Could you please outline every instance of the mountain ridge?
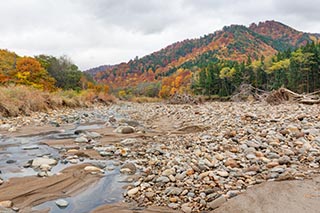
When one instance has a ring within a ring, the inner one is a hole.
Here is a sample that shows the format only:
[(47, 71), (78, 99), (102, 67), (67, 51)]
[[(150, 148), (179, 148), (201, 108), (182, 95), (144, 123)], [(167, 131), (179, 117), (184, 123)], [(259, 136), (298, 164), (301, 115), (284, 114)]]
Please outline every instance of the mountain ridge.
[(181, 67), (190, 69), (201, 66), (213, 60), (229, 60), (233, 61), (244, 62), (250, 58), (254, 60), (262, 57), (267, 57), (290, 48), (296, 48), (313, 41), (319, 43), (320, 34), (314, 33), (305, 33), (294, 29), (282, 23), (271, 20), (252, 24), (248, 27), (241, 25), (234, 25), (223, 27), (223, 29), (203, 36), (197, 39), (188, 39), (174, 43), (157, 51), (138, 59), (107, 67), (104, 71), (95, 72), (94, 68), (87, 72), (94, 76), (97, 81), (108, 84), (113, 88), (131, 86), (135, 86), (143, 82), (151, 82), (158, 81), (165, 76), (173, 74)]

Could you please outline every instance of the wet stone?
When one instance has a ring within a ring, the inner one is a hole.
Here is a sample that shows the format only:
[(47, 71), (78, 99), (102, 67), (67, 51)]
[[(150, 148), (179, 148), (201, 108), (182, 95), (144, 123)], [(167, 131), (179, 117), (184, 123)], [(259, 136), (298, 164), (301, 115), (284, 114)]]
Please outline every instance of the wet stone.
[(67, 201), (63, 199), (59, 199), (55, 201), (55, 203), (58, 207), (63, 208), (67, 207), (69, 205), (68, 201)]
[(137, 168), (136, 167), (134, 163), (127, 163), (125, 164), (121, 167), (120, 172), (126, 174), (131, 174), (131, 175), (136, 173)]

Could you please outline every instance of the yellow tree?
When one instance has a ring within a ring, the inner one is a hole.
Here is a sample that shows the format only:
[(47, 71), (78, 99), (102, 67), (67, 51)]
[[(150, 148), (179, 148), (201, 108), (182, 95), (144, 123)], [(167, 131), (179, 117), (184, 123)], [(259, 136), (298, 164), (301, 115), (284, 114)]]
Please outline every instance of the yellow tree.
[(55, 89), (54, 85), (55, 83), (55, 79), (49, 76), (48, 72), (46, 71), (36, 59), (29, 57), (22, 57), (17, 60), (16, 69), (11, 72), (11, 76), (14, 78), (16, 83), (21, 84), (30, 85), (36, 88), (51, 91)]

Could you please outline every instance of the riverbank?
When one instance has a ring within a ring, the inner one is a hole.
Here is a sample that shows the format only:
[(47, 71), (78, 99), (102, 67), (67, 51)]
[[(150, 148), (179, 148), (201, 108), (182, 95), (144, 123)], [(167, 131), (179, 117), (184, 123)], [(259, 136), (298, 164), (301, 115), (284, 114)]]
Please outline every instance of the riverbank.
[[(53, 140), (47, 138), (40, 142), (59, 151), (59, 161), (69, 164), (81, 164), (81, 159), (95, 160), (113, 162), (107, 165), (100, 164), (100, 169), (106, 174), (119, 166), (119, 174), (117, 182), (126, 182), (122, 186), (124, 195), (123, 200), (131, 205), (130, 209), (141, 210), (149, 206), (148, 211), (157, 211), (152, 206), (160, 206), (173, 211), (193, 212), (214, 210), (219, 211), (219, 207), (231, 205), (232, 201), (244, 196), (249, 187), (251, 192), (257, 186), (293, 180), (302, 181), (316, 177), (319, 173), (320, 149), (320, 110), (318, 106), (312, 106), (293, 104), (272, 106), (261, 103), (254, 104), (244, 103), (217, 103), (213, 102), (199, 105), (167, 105), (163, 103), (140, 104), (136, 103), (124, 103), (107, 107), (102, 106), (90, 109), (59, 111), (54, 111), (45, 114), (37, 113), (28, 117), (11, 118), (2, 120), (2, 129), (0, 133), (4, 136), (17, 136), (34, 132), (41, 126), (47, 126), (62, 129), (87, 123), (92, 123), (92, 128), (72, 132), (72, 136)], [(104, 207), (101, 202), (95, 211), (102, 212), (112, 207)], [(280, 185), (276, 188), (280, 191), (287, 192), (286, 188)], [(257, 201), (265, 199), (262, 195), (258, 195)], [(105, 197), (111, 192), (105, 191)], [(289, 205), (298, 205), (296, 201)], [(309, 207), (310, 213), (315, 208)], [(317, 196), (309, 199), (319, 199)], [(31, 126), (38, 126), (32, 130)], [(124, 208), (122, 204), (118, 209)]]

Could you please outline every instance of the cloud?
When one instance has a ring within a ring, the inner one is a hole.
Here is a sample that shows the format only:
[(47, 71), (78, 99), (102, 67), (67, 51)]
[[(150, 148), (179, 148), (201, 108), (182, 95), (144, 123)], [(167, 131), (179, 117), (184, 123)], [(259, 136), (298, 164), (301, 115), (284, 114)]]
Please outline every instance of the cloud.
[(240, 1), (236, 0), (123, 0), (50, 0), (43, 1), (38, 0), (13, 0), (2, 2), (0, 9), (0, 17), (2, 21), (0, 26), (0, 48), (6, 48), (23, 55), (34, 55), (42, 53), (57, 56), (67, 54), (81, 69), (85, 69), (103, 64), (112, 64), (130, 60), (136, 56), (140, 57), (162, 48), (174, 42), (189, 38), (196, 38), (220, 29), (225, 25), (236, 24), (248, 25), (253, 22), (273, 19), (278, 20), (290, 26), (303, 31), (320, 32), (320, 14), (317, 10), (319, 3), (308, 0), (301, 2), (294, 2), (287, 0), (267, 0), (263, 1), (247, 0)]

